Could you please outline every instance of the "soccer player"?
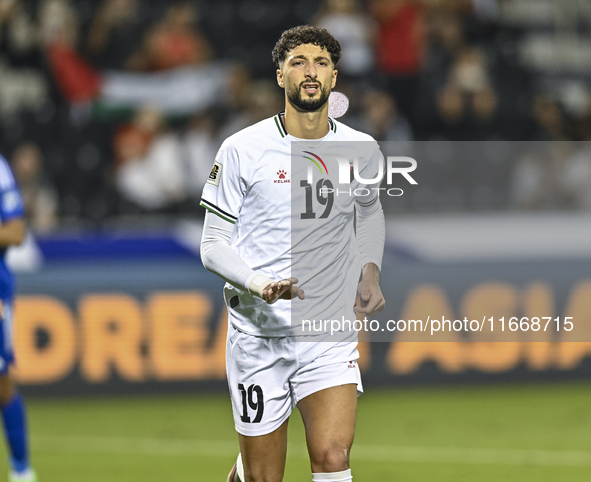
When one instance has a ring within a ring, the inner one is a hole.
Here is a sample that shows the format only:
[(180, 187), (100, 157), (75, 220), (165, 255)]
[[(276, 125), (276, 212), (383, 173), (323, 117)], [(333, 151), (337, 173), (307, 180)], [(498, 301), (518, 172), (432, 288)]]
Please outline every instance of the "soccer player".
[[(357, 141), (376, 144), (372, 138), (328, 117), (328, 97), (337, 80), (336, 66), (342, 49), (328, 30), (303, 25), (284, 32), (273, 50), (278, 85), (285, 90), (285, 111), (232, 135), (222, 144), (203, 192), (201, 205), (207, 209), (200, 253), (205, 267), (226, 280), (224, 295), (229, 314), (226, 366), (235, 424), (239, 437), (240, 453), (227, 482), (278, 482), (283, 479), (287, 445), (287, 423), (293, 408), (298, 407), (304, 422), (313, 482), (352, 481), (349, 459), (355, 428), (357, 397), (362, 391), (356, 336), (335, 342), (323, 335), (294, 336), (293, 309), (305, 314), (324, 313), (328, 319), (344, 317), (355, 320), (355, 312), (368, 316), (385, 308), (379, 282), (385, 235), (384, 216), (375, 188), (363, 199), (341, 196), (330, 198), (317, 192), (324, 213), (312, 213), (312, 188), (306, 183), (305, 164), (314, 160), (292, 163), (292, 148), (300, 142), (328, 145)], [(373, 179), (383, 159), (377, 148), (357, 166), (365, 179)], [(301, 201), (303, 213), (294, 211)], [(347, 164), (345, 174), (348, 179), (350, 170)], [(297, 271), (300, 281), (291, 276)]]
[(0, 405), (5, 436), (9, 447), (10, 482), (37, 482), (37, 477), (29, 462), (28, 445), (28, 436), (25, 407), (22, 397), (15, 389), (8, 367), (14, 362), (13, 347), (13, 313), (14, 279), (5, 262), (4, 256), (9, 246), (22, 244), (25, 233), (24, 208), (23, 202), (12, 173), (6, 160), (0, 155), (0, 317)]

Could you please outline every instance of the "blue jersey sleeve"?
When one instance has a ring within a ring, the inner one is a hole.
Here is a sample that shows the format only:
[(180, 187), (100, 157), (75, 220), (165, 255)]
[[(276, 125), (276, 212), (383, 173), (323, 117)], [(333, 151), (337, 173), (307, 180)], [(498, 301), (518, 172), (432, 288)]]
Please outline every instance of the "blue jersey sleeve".
[(9, 166), (8, 162), (0, 155), (0, 219), (3, 224), (12, 219), (24, 217), (24, 204), (19, 190)]

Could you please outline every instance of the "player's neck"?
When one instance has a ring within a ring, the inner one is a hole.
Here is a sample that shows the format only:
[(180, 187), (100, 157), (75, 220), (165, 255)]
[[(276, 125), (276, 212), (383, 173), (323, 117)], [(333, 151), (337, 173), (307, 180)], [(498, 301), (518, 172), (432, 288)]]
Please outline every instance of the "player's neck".
[(285, 113), (283, 120), (285, 128), (288, 134), (294, 137), (302, 139), (320, 139), (327, 135), (330, 129), (328, 121), (328, 102), (320, 110), (313, 112), (305, 112), (299, 111), (287, 101)]

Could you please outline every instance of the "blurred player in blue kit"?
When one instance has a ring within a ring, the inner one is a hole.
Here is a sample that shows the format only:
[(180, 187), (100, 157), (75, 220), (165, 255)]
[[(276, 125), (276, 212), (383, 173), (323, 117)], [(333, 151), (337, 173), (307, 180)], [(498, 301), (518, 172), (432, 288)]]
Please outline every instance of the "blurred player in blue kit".
[[(335, 66), (341, 55), (341, 46), (327, 30), (303, 25), (284, 32), (273, 50), (278, 85), (285, 90), (285, 111), (234, 134), (221, 145), (200, 202), (207, 209), (200, 253), (205, 267), (227, 281), (223, 291), (229, 315), (226, 368), (236, 430), (239, 435), (240, 455), (227, 480), (231, 482), (282, 482), (287, 452), (287, 424), (293, 408), (298, 407), (304, 423), (313, 482), (352, 482), (349, 454), (354, 438), (358, 395), (363, 391), (359, 369), (356, 332), (337, 342), (323, 334), (295, 337), (292, 320), (303, 320), (293, 314), (302, 311), (305, 318), (346, 319), (355, 320), (355, 312), (368, 316), (382, 310), (385, 305), (379, 283), (385, 236), (384, 216), (376, 189), (357, 180), (350, 185), (372, 193), (362, 199), (340, 196), (324, 203), (324, 214), (316, 216), (310, 204), (311, 185), (306, 183), (305, 162), (292, 163), (292, 150), (304, 143), (338, 145), (366, 143), (372, 146), (358, 167), (364, 179), (376, 180), (384, 160), (374, 139), (335, 120), (328, 116), (328, 100), (337, 77)], [(295, 269), (299, 279), (292, 278)]]
[(6, 160), (0, 154), (0, 312), (0, 403), (4, 432), (8, 446), (10, 470), (9, 477), (9, 482), (37, 482), (37, 477), (29, 462), (28, 435), (25, 406), (22, 398), (15, 388), (9, 372), (10, 366), (14, 361), (13, 342), (13, 304), (15, 284), (13, 276), (6, 264), (5, 255), (7, 250), (10, 246), (22, 244), (25, 234), (24, 205), (13, 175)]

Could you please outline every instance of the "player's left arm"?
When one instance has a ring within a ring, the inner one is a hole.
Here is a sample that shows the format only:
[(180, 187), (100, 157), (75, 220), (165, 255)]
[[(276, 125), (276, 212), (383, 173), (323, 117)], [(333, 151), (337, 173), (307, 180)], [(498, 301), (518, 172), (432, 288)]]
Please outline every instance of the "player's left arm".
[(380, 272), (385, 242), (385, 220), (383, 210), (378, 197), (369, 207), (357, 203), (356, 209), (357, 217), (356, 234), (358, 245), (360, 250), (363, 269), (362, 278), (358, 285), (355, 307), (357, 313), (368, 316), (382, 311), (385, 307), (385, 301), (380, 288)]
[(14, 245), (20, 245), (24, 240), (26, 229), (26, 225), (24, 219), (21, 217), (15, 217), (8, 220), (1, 225), (0, 226), (0, 247), (6, 247)]
[[(356, 199), (356, 237), (361, 255), (362, 267), (362, 278), (358, 285), (355, 306), (355, 311), (359, 314), (367, 316), (380, 312), (385, 308), (385, 301), (380, 288), (380, 274), (385, 242), (385, 219), (379, 196), (379, 187), (381, 183), (381, 178), (373, 184), (359, 186), (369, 190), (370, 194), (366, 196), (361, 196)], [(380, 164), (384, 168), (384, 157), (377, 144), (374, 140), (373, 151), (361, 170), (363, 179), (374, 179), (379, 172)]]

